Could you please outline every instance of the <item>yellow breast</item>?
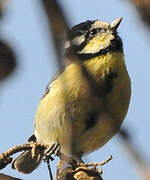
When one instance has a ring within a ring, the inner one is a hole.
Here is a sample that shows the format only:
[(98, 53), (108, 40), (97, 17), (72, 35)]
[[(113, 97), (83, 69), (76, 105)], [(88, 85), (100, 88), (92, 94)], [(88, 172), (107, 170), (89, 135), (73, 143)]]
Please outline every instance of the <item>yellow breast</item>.
[(123, 53), (119, 53), (113, 52), (115, 53), (108, 53), (105, 55), (97, 57), (85, 62), (85, 64), (87, 68), (90, 72), (96, 81), (100, 85), (98, 86), (102, 86), (105, 81), (107, 77), (110, 73), (116, 73), (117, 78), (112, 79), (112, 83), (111, 81), (113, 87), (111, 91), (107, 92), (104, 91), (102, 95), (103, 96), (105, 97), (105, 103), (106, 107), (113, 117), (119, 119), (124, 119), (125, 116), (129, 105), (131, 93), (131, 84), (129, 76), (126, 67)]
[[(55, 141), (60, 143), (64, 152), (68, 153), (77, 154), (82, 151), (85, 152), (90, 152), (95, 150), (104, 144), (114, 135), (116, 131), (120, 126), (126, 114), (128, 107), (130, 99), (130, 80), (126, 68), (124, 61), (123, 53), (107, 53), (106, 55), (97, 57), (86, 61), (84, 63), (85, 66), (100, 90), (100, 99), (95, 98), (91, 92), (90, 84), (82, 72), (81, 67), (79, 63), (75, 62), (67, 66), (64, 72), (53, 82), (49, 85), (50, 91), (41, 101), (38, 108), (35, 121), (35, 133), (38, 140), (42, 141), (49, 144)], [(89, 115), (95, 111), (100, 112), (100, 116), (101, 116), (94, 127), (89, 128), (86, 133), (86, 121)], [(117, 78), (112, 80), (113, 88), (108, 92), (105, 91), (105, 85), (107, 85), (107, 76), (112, 72), (117, 73)], [(117, 127), (114, 131), (113, 129), (114, 119), (116, 121)]]

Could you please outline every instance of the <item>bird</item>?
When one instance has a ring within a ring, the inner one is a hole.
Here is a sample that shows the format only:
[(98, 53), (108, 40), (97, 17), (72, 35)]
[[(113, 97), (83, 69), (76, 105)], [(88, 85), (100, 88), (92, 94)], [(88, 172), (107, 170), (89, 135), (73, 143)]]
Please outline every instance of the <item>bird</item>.
[[(118, 33), (118, 28), (122, 20), (122, 17), (109, 23), (99, 20), (88, 20), (72, 27), (69, 31), (64, 47), (64, 67), (52, 80), (48, 85), (42, 98), (38, 106), (35, 118), (33, 135), (29, 139), (28, 141), (42, 143), (49, 145), (55, 144), (60, 146), (60, 151), (66, 155), (73, 158), (78, 161), (82, 160), (83, 156), (92, 152), (100, 148), (105, 144), (119, 131), (120, 127), (126, 116), (130, 102), (131, 92), (131, 81), (127, 69), (124, 56), (123, 47), (123, 43)], [(41, 150), (37, 150), (36, 153), (35, 158), (32, 159), (31, 150), (27, 150), (14, 160), (12, 167), (20, 172), (27, 174), (30, 173), (36, 169), (44, 156), (44, 152)]]

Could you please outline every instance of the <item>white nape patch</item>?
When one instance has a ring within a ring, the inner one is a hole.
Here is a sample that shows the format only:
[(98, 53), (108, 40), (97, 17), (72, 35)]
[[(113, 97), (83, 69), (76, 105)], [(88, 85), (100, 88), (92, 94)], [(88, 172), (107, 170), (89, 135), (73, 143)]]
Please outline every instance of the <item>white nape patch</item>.
[(80, 45), (85, 41), (85, 34), (77, 36), (72, 40), (72, 44), (75, 45), (79, 46)]
[[(72, 41), (72, 44), (78, 46), (84, 42), (85, 40), (85, 35), (84, 34), (80, 36), (76, 36)], [(68, 49), (71, 45), (70, 41), (68, 41), (70, 40), (66, 41), (65, 45), (65, 49)]]
[(66, 41), (65, 45), (65, 49), (68, 49), (71, 45), (69, 40), (67, 41)]

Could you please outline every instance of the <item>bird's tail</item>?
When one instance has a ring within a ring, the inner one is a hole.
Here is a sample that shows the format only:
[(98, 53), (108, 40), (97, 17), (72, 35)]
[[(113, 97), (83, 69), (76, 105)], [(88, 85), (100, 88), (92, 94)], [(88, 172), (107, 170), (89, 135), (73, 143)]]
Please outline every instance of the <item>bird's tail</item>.
[(17, 170), (22, 173), (27, 174), (28, 174), (35, 170), (39, 165), (41, 161), (44, 154), (44, 150), (38, 149), (36, 149), (35, 155), (36, 156), (32, 157), (32, 153), (31, 150), (28, 150), (24, 152), (15, 159), (12, 164), (12, 168)]

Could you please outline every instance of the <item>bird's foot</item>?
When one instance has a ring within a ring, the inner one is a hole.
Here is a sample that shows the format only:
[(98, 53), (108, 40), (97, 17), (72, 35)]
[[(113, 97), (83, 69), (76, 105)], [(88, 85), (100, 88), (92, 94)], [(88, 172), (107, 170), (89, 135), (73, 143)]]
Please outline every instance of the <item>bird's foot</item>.
[(45, 162), (50, 159), (51, 161), (54, 160), (52, 156), (54, 153), (54, 155), (58, 155), (60, 151), (61, 147), (59, 143), (55, 142), (47, 148), (44, 153), (44, 158), (43, 159)]

